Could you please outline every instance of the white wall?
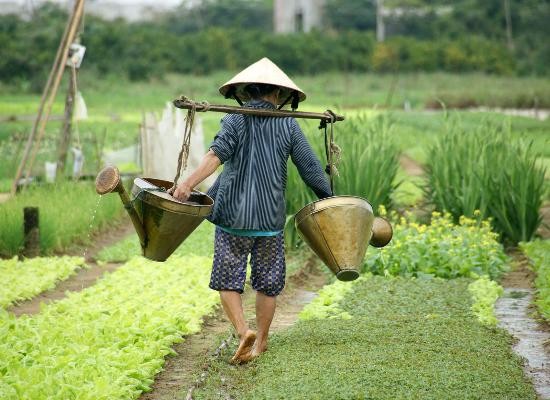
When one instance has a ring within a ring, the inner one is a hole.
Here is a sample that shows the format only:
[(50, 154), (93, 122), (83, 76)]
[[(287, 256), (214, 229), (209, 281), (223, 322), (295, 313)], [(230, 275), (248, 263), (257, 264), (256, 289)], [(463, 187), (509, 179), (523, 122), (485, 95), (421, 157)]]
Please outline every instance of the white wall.
[(321, 27), (322, 19), (322, 11), (324, 4), (324, 0), (274, 0), (274, 29), (276, 33), (291, 33), (297, 31), (298, 26), (296, 17), (300, 14), (302, 15), (302, 31), (307, 32), (317, 27)]

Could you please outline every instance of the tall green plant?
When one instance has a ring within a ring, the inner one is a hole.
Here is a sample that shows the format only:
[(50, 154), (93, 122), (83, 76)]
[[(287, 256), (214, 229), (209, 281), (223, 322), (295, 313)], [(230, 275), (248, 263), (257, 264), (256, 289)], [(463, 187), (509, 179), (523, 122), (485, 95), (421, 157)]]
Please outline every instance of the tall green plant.
[(482, 124), (474, 131), (465, 131), (458, 120), (450, 120), (447, 126), (447, 131), (431, 146), (427, 163), (428, 181), (425, 194), (438, 210), (451, 212), (456, 221), (462, 215), (473, 217), (478, 209), (482, 218), (491, 218), (494, 229), (499, 233), (504, 241), (515, 243), (531, 240), (541, 222), (539, 212), (544, 192), (544, 169), (537, 165), (538, 152), (533, 148), (532, 143), (513, 139), (508, 125)]
[(68, 182), (59, 184), (31, 187), (4, 203), (0, 204), (0, 257), (11, 257), (19, 253), (23, 244), (23, 207), (38, 207), (40, 215), (40, 244), (42, 252), (47, 254), (53, 251), (60, 251), (74, 242), (84, 243), (88, 241), (90, 233), (107, 226), (123, 214), (123, 208), (115, 195), (103, 196), (100, 203), (99, 198), (90, 182)]
[(381, 204), (390, 209), (393, 205), (392, 197), (395, 190), (399, 185), (396, 178), (399, 166), (399, 150), (392, 136), (392, 122), (388, 116), (378, 116), (374, 119), (370, 119), (363, 115), (349, 121), (334, 139), (341, 149), (341, 161), (339, 167), (339, 176), (335, 177), (335, 194), (342, 195), (354, 195), (362, 197), (368, 200), (375, 211)]

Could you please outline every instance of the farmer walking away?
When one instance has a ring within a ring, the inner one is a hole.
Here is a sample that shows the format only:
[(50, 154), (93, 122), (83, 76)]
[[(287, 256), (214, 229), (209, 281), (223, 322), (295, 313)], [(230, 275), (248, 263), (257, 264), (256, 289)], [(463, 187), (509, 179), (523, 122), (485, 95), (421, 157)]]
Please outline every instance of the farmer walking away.
[[(188, 199), (193, 189), (224, 163), (224, 169), (208, 193), (215, 201), (210, 220), (216, 225), (213, 264), (209, 288), (219, 291), (223, 308), (237, 332), (240, 339), (239, 346), (231, 361), (236, 364), (248, 362), (267, 350), (269, 329), (276, 309), (276, 299), (283, 289), (285, 282), (285, 260), (283, 231), (286, 219), (285, 200), (285, 189), (287, 177), (287, 161), (290, 156), (305, 183), (321, 198), (332, 196), (331, 188), (323, 169), (295, 119), (290, 117), (268, 117), (237, 114), (228, 114), (221, 120), (221, 129), (212, 142), (208, 151), (195, 171), (183, 182), (171, 190), (177, 199), (183, 201)], [(290, 102), (294, 110), (306, 96), (286, 74), (266, 57), (242, 71), (220, 88), (220, 93), (227, 98), (233, 98), (246, 107), (262, 109), (275, 109)], [(251, 267), (251, 284), (256, 293), (256, 320), (257, 332), (250, 329), (244, 316), (241, 296), (245, 284), (247, 261), (249, 254)]]

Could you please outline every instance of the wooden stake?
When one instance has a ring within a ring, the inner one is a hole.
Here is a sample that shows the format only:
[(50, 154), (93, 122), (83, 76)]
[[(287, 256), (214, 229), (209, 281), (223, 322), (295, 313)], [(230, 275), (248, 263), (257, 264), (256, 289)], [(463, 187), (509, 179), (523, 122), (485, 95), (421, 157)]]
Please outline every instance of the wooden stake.
[(24, 246), (23, 255), (28, 258), (40, 256), (40, 247), (39, 224), (39, 209), (36, 207), (25, 207), (23, 211), (24, 211)]

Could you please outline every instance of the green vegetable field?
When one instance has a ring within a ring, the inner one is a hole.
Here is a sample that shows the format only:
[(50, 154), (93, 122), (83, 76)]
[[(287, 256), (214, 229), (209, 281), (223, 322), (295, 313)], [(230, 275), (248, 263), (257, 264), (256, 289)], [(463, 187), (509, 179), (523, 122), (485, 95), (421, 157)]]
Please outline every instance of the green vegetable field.
[[(0, 1), (0, 400), (507, 400), (550, 400), (550, 159), (549, 1), (530, 0), (376, 0), (299, 0), (87, 1)], [(205, 218), (208, 200), (195, 193), (185, 205), (187, 188), (207, 192), (209, 182), (196, 178), (225, 171), (214, 202), (227, 208), (213, 214), (226, 221), (279, 221), (278, 229), (244, 234), (283, 235), (276, 258), (273, 238), (250, 239), (222, 233)], [(228, 107), (257, 92), (261, 107), (282, 107), (298, 120), (287, 140), (287, 124), (275, 110), (246, 110), (255, 125), (232, 126), (240, 117), (223, 119)], [(241, 70), (260, 59), (267, 77), (273, 62), (295, 83), (263, 82), (265, 77), (224, 85)], [(256, 293), (256, 270), (270, 287), (285, 279), (285, 288), (276, 298)], [(247, 273), (242, 296), (208, 288), (243, 276)], [(337, 215), (337, 219), (309, 219), (307, 228), (294, 218), (302, 210)], [(189, 229), (190, 220), (201, 224), (168, 255), (160, 252)], [(310, 206), (319, 192), (335, 196), (326, 209)], [(153, 178), (167, 181), (167, 187), (140, 187), (142, 181)], [(216, 150), (233, 154), (224, 163)], [(306, 98), (291, 112), (302, 90)], [(244, 307), (244, 322), (234, 310)], [(211, 278), (215, 258), (219, 274)], [(176, 193), (167, 189), (178, 181)]]
[[(221, 389), (224, 396), (247, 399), (319, 399), (323, 398), (346, 399), (400, 399), (411, 398), (434, 399), (536, 399), (536, 395), (521, 371), (521, 360), (511, 353), (510, 339), (503, 331), (485, 327), (470, 311), (472, 300), (467, 289), (471, 283), (463, 278), (450, 281), (395, 278), (367, 277), (353, 283), (353, 288), (336, 301), (345, 316), (336, 314), (319, 319), (311, 317), (311, 307), (305, 307), (302, 320), (290, 329), (274, 338), (272, 348), (265, 356), (243, 370), (224, 368), (225, 359), (220, 360), (203, 388), (197, 392), (197, 399), (213, 399)], [(312, 307), (322, 307), (318, 302)]]

